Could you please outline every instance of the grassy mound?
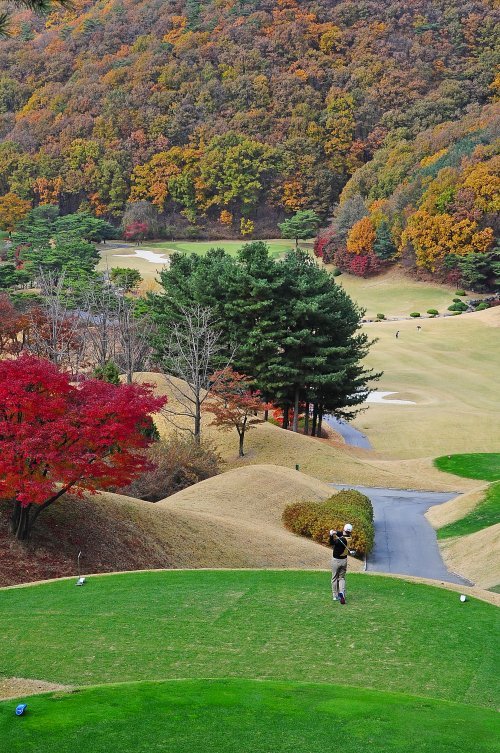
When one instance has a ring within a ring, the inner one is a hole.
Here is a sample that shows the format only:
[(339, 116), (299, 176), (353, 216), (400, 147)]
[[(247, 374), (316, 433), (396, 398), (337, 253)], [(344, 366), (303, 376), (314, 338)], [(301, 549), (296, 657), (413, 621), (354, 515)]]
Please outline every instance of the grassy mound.
[(451, 571), (459, 573), (483, 589), (488, 589), (500, 583), (500, 523), (463, 536), (457, 536), (452, 538), (440, 539), (439, 543), (442, 556), (447, 566)]
[(58, 694), (30, 699), (28, 715), (18, 720), (12, 712), (12, 704), (0, 704), (0, 736), (9, 742), (9, 753), (47, 753), (72, 753), (76, 750), (91, 750), (95, 753), (106, 753), (111, 750), (144, 753), (159, 750), (181, 753), (203, 750), (207, 753), (231, 753), (235, 751), (303, 753), (323, 749), (326, 741), (338, 741), (345, 753), (368, 750), (372, 753), (446, 752), (467, 753), (470, 749), (470, 734), (462, 734), (460, 730), (473, 730), (474, 750), (480, 753), (494, 753), (499, 718), (492, 710), (416, 697), (325, 685), (283, 682), (260, 682), (245, 680), (228, 680), (222, 681), (188, 680), (173, 682), (132, 684), (94, 688), (67, 695)]
[(438, 539), (444, 539), (457, 536), (463, 536), (471, 534), (483, 529), (500, 523), (500, 483), (494, 483), (487, 489), (481, 502), (472, 510), (462, 518), (440, 528), (437, 532)]
[[(233, 678), (275, 679), (343, 684), (495, 707), (500, 699), (496, 661), (499, 652), (498, 611), (493, 605), (471, 599), (462, 605), (457, 593), (395, 579), (348, 573), (347, 606), (331, 602), (329, 572), (298, 571), (168, 571), (152, 573), (137, 573), (91, 578), (83, 588), (77, 588), (72, 580), (2, 591), (0, 619), (3, 628), (2, 651), (2, 673), (8, 677), (31, 677), (73, 685), (170, 679)], [(349, 656), (347, 671), (343, 660)]]
[(311, 541), (299, 538), (286, 531), (280, 518), (287, 502), (304, 499), (323, 500), (331, 495), (332, 489), (323, 482), (291, 469), (274, 466), (251, 466), (236, 469), (204, 481), (155, 504), (116, 494), (104, 493), (82, 500), (65, 497), (39, 517), (29, 548), (13, 540), (8, 532), (9, 505), (0, 503), (0, 586), (76, 573), (76, 554), (82, 550), (82, 568), (85, 573), (169, 567), (286, 567), (319, 568), (328, 567), (329, 552)]
[(490, 481), (495, 481), (500, 480), (500, 453), (470, 453), (468, 454), (459, 454), (442, 456), (435, 459), (434, 464), (439, 470), (468, 478)]

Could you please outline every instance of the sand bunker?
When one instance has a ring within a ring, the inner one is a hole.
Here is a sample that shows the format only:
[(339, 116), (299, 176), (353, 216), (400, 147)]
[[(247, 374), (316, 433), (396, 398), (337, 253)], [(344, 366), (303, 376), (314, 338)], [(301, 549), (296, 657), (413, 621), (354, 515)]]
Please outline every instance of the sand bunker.
[(404, 405), (413, 405), (417, 404), (413, 401), (394, 399), (386, 399), (388, 396), (398, 394), (397, 392), (391, 391), (379, 391), (375, 392), (371, 392), (368, 396), (365, 402), (373, 404), (379, 404), (383, 403), (385, 404)]
[(140, 258), (145, 260), (151, 263), (157, 263), (167, 265), (170, 263), (170, 257), (165, 255), (164, 253), (158, 253), (148, 250), (141, 249), (137, 249), (131, 254), (116, 254), (115, 257), (126, 258)]

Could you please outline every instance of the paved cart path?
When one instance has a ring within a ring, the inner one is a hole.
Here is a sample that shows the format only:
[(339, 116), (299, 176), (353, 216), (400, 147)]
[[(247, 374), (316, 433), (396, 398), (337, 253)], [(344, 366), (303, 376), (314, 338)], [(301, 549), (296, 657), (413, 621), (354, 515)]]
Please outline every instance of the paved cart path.
[(471, 586), (471, 582), (449, 571), (442, 559), (434, 530), (423, 515), (430, 506), (446, 502), (458, 495), (451, 493), (411, 491), (394, 489), (332, 484), (337, 489), (354, 488), (367, 495), (372, 502), (374, 511), (375, 541), (373, 550), (367, 560), (367, 570), (376, 572), (400, 574), (434, 579)]

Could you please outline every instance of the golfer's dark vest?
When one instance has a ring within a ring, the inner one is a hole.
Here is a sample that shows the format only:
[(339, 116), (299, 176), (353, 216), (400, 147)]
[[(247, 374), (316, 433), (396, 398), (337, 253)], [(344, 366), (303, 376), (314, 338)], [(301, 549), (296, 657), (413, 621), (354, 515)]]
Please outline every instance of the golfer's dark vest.
[(350, 540), (350, 538), (344, 535), (334, 541), (332, 536), (330, 539), (330, 544), (333, 549), (333, 557), (339, 559), (346, 559), (347, 557)]

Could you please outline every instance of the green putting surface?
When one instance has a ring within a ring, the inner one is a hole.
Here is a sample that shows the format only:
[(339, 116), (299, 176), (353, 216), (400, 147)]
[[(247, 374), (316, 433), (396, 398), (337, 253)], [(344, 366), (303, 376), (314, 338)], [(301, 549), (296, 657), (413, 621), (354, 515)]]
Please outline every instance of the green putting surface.
[(73, 753), (77, 751), (151, 753), (155, 751), (221, 753), (247, 752), (258, 753), (304, 753), (337, 748), (346, 753), (403, 753), (407, 752), (460, 753), (494, 753), (500, 730), (498, 715), (492, 710), (398, 694), (392, 694), (331, 685), (247, 680), (188, 680), (98, 687), (70, 694), (57, 693), (29, 698), (27, 716), (17, 718), (14, 714), (15, 701), (0, 703), (0, 738), (8, 743), (8, 753)]
[[(89, 578), (84, 588), (75, 587), (75, 579), (0, 591), (0, 621), (3, 629), (1, 674), (6, 677), (27, 677), (79, 686), (124, 681), (147, 681), (180, 678), (252, 678), (333, 683), (420, 695), (484, 706), (498, 706), (499, 609), (472, 598), (462, 605), (456, 592), (384, 577), (348, 574), (348, 604), (331, 603), (329, 572), (285, 571), (164, 571)], [(348, 656), (348, 672), (341, 663)]]
[(500, 453), (470, 453), (468, 454), (458, 454), (441, 456), (435, 459), (434, 463), (439, 470), (468, 478), (489, 481), (495, 481), (500, 480)]

